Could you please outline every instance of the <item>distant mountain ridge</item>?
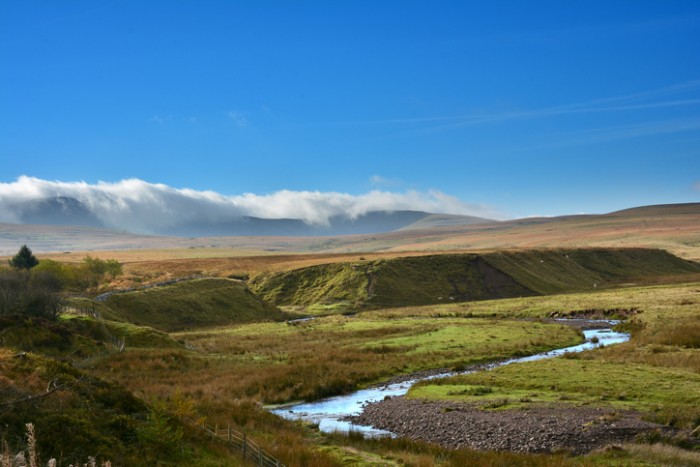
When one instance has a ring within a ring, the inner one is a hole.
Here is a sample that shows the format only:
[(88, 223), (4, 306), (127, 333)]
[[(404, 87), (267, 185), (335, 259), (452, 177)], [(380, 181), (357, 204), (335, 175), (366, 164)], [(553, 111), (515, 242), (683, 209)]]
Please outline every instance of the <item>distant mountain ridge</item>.
[(9, 206), (10, 210), (14, 212), (22, 223), (27, 224), (58, 225), (94, 227), (106, 227), (93, 212), (82, 202), (74, 198), (62, 196), (55, 196), (57, 197), (42, 198), (15, 203)]
[[(152, 234), (159, 235), (189, 237), (234, 236), (329, 236), (386, 233), (401, 229), (422, 228), (429, 228), (439, 225), (464, 225), (494, 221), (470, 216), (444, 215), (433, 214), (421, 211), (399, 210), (397, 211), (371, 211), (353, 218), (340, 215), (330, 216), (327, 225), (310, 224), (300, 219), (267, 219), (251, 216), (232, 216), (214, 220), (201, 220), (177, 223), (157, 230)], [(110, 228), (92, 210), (78, 199), (61, 196), (24, 201), (7, 206), (23, 224), (72, 226)]]
[[(14, 254), (22, 244), (27, 244), (36, 252), (53, 252), (105, 250), (178, 249), (218, 249), (265, 252), (323, 253), (448, 251), (567, 247), (640, 247), (665, 249), (679, 256), (700, 262), (700, 202), (637, 207), (606, 214), (582, 215), (517, 219), (504, 221), (488, 221), (477, 218), (456, 219), (448, 215), (434, 215), (410, 211), (370, 215), (369, 219), (391, 220), (394, 224), (386, 222), (382, 224), (396, 230), (379, 233), (359, 233), (363, 220), (344, 228), (353, 230), (351, 235), (320, 236), (322, 231), (316, 231), (317, 235), (300, 235), (309, 226), (300, 221), (291, 222), (297, 229), (297, 235), (274, 235), (274, 229), (267, 230), (269, 236), (245, 235), (243, 228), (236, 234), (224, 234), (204, 237), (151, 235), (130, 233), (123, 230), (76, 226), (0, 223), (0, 255)], [(258, 220), (252, 219), (242, 226), (251, 230)], [(285, 223), (278, 220), (266, 224)], [(466, 223), (455, 225), (455, 221)], [(405, 222), (404, 227), (395, 228)]]

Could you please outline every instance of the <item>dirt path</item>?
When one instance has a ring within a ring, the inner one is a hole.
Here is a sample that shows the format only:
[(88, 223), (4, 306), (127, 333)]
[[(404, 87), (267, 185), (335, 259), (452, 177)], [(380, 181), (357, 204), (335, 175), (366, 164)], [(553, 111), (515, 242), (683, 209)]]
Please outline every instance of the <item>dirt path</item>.
[(520, 410), (484, 410), (464, 404), (441, 402), (431, 402), (395, 397), (373, 404), (367, 405), (361, 415), (347, 418), (355, 423), (373, 426), (391, 431), (401, 436), (433, 442), (449, 448), (468, 447), (481, 450), (507, 450), (517, 452), (549, 452), (566, 449), (578, 455), (600, 447), (634, 440), (638, 434), (664, 428), (659, 425), (641, 420), (639, 412), (587, 407), (537, 407)]

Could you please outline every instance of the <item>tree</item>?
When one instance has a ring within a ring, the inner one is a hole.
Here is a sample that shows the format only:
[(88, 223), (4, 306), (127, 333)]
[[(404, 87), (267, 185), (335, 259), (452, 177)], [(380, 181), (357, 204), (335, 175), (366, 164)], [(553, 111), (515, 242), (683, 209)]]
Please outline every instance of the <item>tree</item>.
[(17, 269), (24, 269), (28, 270), (38, 265), (39, 263), (38, 259), (34, 256), (31, 250), (25, 245), (23, 245), (18, 252), (9, 262), (11, 266)]

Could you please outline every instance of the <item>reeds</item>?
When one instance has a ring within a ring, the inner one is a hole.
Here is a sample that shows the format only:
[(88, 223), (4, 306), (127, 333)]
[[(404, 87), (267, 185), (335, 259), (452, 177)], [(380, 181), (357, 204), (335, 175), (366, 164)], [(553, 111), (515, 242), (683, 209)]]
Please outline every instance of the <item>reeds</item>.
[[(7, 442), (3, 438), (2, 445), (2, 451), (0, 454), (0, 467), (40, 467), (39, 456), (37, 449), (37, 439), (35, 431), (35, 427), (33, 423), (26, 423), (26, 448), (20, 449), (17, 453), (13, 454)], [(69, 467), (97, 467), (97, 461), (95, 457), (89, 456), (86, 463), (80, 463), (70, 464)], [(47, 467), (57, 467), (57, 460), (54, 458), (50, 458), (47, 463)], [(100, 467), (112, 467), (111, 461), (107, 460), (100, 463)]]

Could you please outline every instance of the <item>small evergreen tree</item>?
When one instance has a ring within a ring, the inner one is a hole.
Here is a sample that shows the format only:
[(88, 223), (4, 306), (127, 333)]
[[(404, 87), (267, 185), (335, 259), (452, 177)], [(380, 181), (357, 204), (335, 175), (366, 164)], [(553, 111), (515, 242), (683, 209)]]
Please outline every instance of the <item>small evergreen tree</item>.
[(17, 269), (24, 269), (28, 270), (38, 265), (39, 263), (38, 259), (34, 256), (31, 250), (25, 245), (23, 245), (18, 252), (9, 262), (11, 266)]

